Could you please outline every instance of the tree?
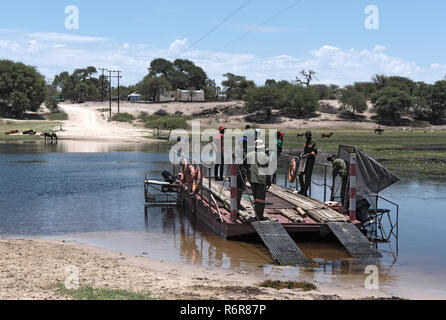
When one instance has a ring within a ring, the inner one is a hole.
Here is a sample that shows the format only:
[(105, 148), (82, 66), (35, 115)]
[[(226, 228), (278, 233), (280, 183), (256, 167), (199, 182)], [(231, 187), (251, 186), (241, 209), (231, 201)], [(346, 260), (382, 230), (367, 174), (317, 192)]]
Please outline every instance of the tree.
[(397, 76), (392, 76), (387, 78), (386, 85), (388, 87), (394, 87), (404, 91), (407, 91), (412, 97), (416, 88), (416, 83), (410, 79), (405, 77)]
[[(311, 70), (305, 71), (306, 70), (301, 70), (299, 74), (301, 75), (299, 76), (297, 76), (296, 79), (296, 83), (299, 84), (309, 86), (313, 80), (317, 80), (317, 74), (315, 71)], [(303, 80), (300, 78), (303, 77)]]
[(318, 96), (314, 90), (310, 87), (304, 87), (301, 85), (289, 84), (280, 89), (280, 97), (278, 103), (278, 108), (283, 110), (284, 113), (291, 116), (306, 116), (316, 111), (319, 107)]
[(311, 88), (315, 91), (318, 96), (319, 100), (326, 100), (331, 99), (331, 95), (330, 88), (326, 85), (322, 84), (318, 84), (316, 85), (312, 85)]
[(58, 93), (57, 88), (53, 85), (47, 85), (47, 92), (45, 102), (45, 106), (49, 109), (51, 113), (54, 113), (59, 111), (59, 102), (58, 97), (57, 99)]
[(345, 89), (341, 91), (341, 108), (350, 112), (351, 112), (354, 116), (356, 112), (361, 113), (362, 113), (367, 110), (368, 106), (367, 107), (367, 102), (363, 94), (359, 92), (353, 88), (348, 88), (350, 89)]
[(98, 72), (95, 67), (90, 66), (86, 68), (74, 70), (71, 75), (65, 71), (56, 76), (53, 82), (53, 85), (61, 90), (63, 98), (68, 99), (76, 103), (81, 103), (86, 101), (99, 100), (100, 92), (102, 93), (102, 86), (108, 87), (109, 83), (108, 80), (102, 78), (102, 74), (99, 79), (92, 76)]
[(207, 75), (203, 69), (195, 64), (194, 62), (186, 59), (176, 59), (173, 63), (168, 60), (161, 58), (159, 58), (152, 61), (148, 70), (149, 72), (149, 77), (154, 78), (163, 78), (168, 81), (173, 89), (178, 89), (193, 88), (197, 90), (206, 88)]
[(33, 67), (20, 63), (16, 63), (9, 60), (0, 60), (0, 111), (11, 113), (21, 118), (27, 110), (33, 111), (37, 111), (45, 99), (46, 93), (46, 86), (44, 77)]
[(139, 85), (139, 90), (142, 95), (149, 97), (155, 102), (157, 98), (163, 91), (171, 89), (171, 85), (167, 79), (163, 77), (152, 77), (148, 74)]
[(365, 99), (369, 100), (373, 94), (377, 91), (376, 86), (373, 82), (355, 82), (353, 85), (353, 89), (362, 94), (365, 98)]
[(244, 99), (246, 106), (248, 112), (264, 111), (268, 119), (270, 118), (271, 114), (271, 110), (277, 107), (277, 103), (279, 99), (280, 93), (278, 89), (272, 86), (264, 86), (260, 87), (254, 88), (249, 88), (246, 92)]
[(377, 90), (380, 90), (386, 87), (387, 83), (388, 77), (387, 77), (383, 74), (376, 74), (372, 79), (372, 80), (375, 85)]
[(395, 122), (400, 119), (401, 113), (407, 110), (409, 110), (413, 103), (413, 99), (407, 92), (397, 88), (391, 87), (381, 89), (372, 95), (372, 102), (376, 110), (378, 116), (382, 119), (391, 119)]
[(246, 77), (237, 75), (231, 73), (227, 73), (222, 75), (228, 79), (222, 82), (222, 84), (228, 100), (242, 100), (248, 89), (255, 88), (255, 83), (252, 81), (246, 79)]
[(79, 82), (76, 86), (74, 90), (74, 94), (76, 95), (76, 102), (83, 103), (84, 103), (87, 96), (88, 95), (89, 87), (85, 82)]
[(204, 89), (205, 93), (205, 99), (208, 101), (216, 101), (218, 97), (218, 95), (220, 91), (220, 87), (217, 86), (215, 80), (208, 79), (206, 82), (206, 85)]
[(276, 80), (272, 79), (267, 79), (265, 82), (265, 86), (276, 86), (277, 84)]
[(148, 70), (149, 72), (150, 77), (158, 77), (162, 76), (167, 79), (168, 79), (168, 75), (173, 69), (173, 63), (167, 60), (162, 58), (159, 58), (152, 61)]
[(441, 81), (437, 81), (434, 85), (430, 87), (430, 91), (427, 99), (431, 112), (431, 116), (432, 120), (437, 121), (443, 118), (446, 110), (446, 80)]
[(22, 116), (26, 108), (29, 106), (30, 102), (29, 98), (27, 96), (24, 92), (16, 91), (14, 91), (10, 94), (9, 101), (12, 113), (19, 116)]

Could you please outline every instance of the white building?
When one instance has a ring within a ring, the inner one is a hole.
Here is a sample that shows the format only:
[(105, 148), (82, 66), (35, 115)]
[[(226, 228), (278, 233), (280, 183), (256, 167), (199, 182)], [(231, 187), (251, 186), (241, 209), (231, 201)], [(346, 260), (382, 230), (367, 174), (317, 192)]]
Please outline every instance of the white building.
[(131, 93), (133, 94), (128, 95), (128, 101), (133, 102), (137, 102), (142, 100), (142, 96), (141, 95), (136, 93)]
[(157, 98), (155, 102), (176, 102), (174, 101), (181, 102), (204, 102), (205, 100), (205, 94), (204, 90), (181, 90), (179, 89), (175, 91), (163, 91)]

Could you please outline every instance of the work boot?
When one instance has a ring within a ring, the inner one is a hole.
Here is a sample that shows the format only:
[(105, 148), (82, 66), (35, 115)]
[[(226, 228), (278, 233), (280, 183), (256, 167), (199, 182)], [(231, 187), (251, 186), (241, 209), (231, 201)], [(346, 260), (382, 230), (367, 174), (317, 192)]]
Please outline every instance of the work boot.
[(264, 211), (265, 205), (264, 203), (255, 203), (255, 210), (256, 216), (258, 221), (265, 221), (264, 215)]

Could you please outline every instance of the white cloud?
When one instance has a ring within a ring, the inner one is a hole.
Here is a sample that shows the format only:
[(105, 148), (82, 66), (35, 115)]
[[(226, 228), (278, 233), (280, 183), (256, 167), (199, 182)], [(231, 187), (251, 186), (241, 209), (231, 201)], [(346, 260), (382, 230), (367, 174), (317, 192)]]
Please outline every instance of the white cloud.
[(187, 38), (185, 38), (182, 40), (178, 39), (171, 43), (168, 50), (168, 55), (171, 56), (177, 55), (179, 54), (188, 47), (188, 42)]
[[(386, 47), (378, 45), (368, 49), (340, 48), (328, 44), (299, 57), (286, 54), (269, 57), (260, 57), (254, 54), (240, 54), (191, 49), (180, 57), (192, 60), (205, 69), (209, 77), (221, 81), (224, 73), (230, 72), (243, 75), (262, 85), (266, 79), (273, 78), (280, 80), (294, 80), (300, 69), (311, 69), (317, 71), (321, 83), (344, 85), (357, 81), (369, 81), (375, 73), (406, 76), (418, 81), (432, 82), (444, 78), (446, 71), (445, 61), (435, 62), (428, 66), (420, 66), (416, 62), (386, 54)], [(123, 84), (135, 83), (143, 78), (151, 60), (160, 57), (172, 59), (188, 47), (188, 39), (177, 39), (166, 48), (158, 48), (136, 43), (120, 43), (114, 40), (98, 37), (88, 37), (51, 33), (34, 33), (30, 34), (16, 32), (9, 37), (5, 34), (0, 35), (0, 58), (12, 59), (36, 66), (49, 78), (63, 71), (68, 71), (91, 65), (98, 67), (114, 68), (124, 71)]]
[(107, 41), (108, 39), (106, 38), (75, 35), (62, 33), (55, 33), (51, 32), (49, 33), (35, 32), (37, 33), (32, 33), (27, 36), (36, 39), (40, 41), (49, 42), (55, 42), (76, 43), (89, 43)]

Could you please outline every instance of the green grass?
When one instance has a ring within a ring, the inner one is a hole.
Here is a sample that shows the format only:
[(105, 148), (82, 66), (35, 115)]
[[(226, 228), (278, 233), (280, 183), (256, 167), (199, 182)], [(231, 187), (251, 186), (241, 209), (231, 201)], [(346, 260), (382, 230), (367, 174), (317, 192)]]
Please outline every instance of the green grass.
[(11, 141), (18, 140), (38, 140), (43, 139), (38, 135), (34, 136), (22, 135), (5, 135), (6, 132), (14, 130), (18, 130), (20, 133), (27, 130), (33, 130), (37, 132), (53, 132), (58, 130), (61, 123), (57, 122), (41, 121), (32, 121), (18, 122), (7, 120), (0, 120), (0, 140), (6, 140)]
[(67, 113), (61, 112), (59, 113), (51, 113), (46, 116), (47, 119), (51, 121), (65, 121), (69, 118)]
[(64, 284), (60, 283), (57, 286), (57, 292), (63, 295), (68, 296), (76, 300), (135, 300), (156, 300), (151, 296), (150, 292), (146, 293), (137, 293), (124, 290), (107, 289), (87, 287), (81, 287), (76, 290), (69, 290), (65, 288)]
[[(323, 155), (330, 154), (336, 154), (340, 145), (351, 145), (366, 153), (384, 165), (390, 170), (402, 177), (415, 175), (420, 176), (446, 176), (446, 131), (437, 131), (433, 133), (426, 133), (420, 129), (413, 132), (397, 132), (388, 130), (381, 136), (375, 135), (373, 130), (313, 130), (313, 135), (314, 139), (318, 145), (319, 153)], [(298, 152), (303, 148), (305, 138), (296, 138), (297, 130), (291, 130), (286, 132), (284, 147), (285, 151)], [(334, 132), (332, 139), (322, 139), (321, 132)], [(304, 132), (307, 130), (303, 129), (298, 132)], [(325, 161), (325, 157), (319, 160)]]
[[(332, 129), (310, 129), (313, 133), (313, 140), (317, 143), (319, 152), (318, 162), (326, 162), (327, 155), (338, 154), (339, 145), (349, 145), (353, 146), (369, 155), (394, 173), (402, 178), (430, 178), (441, 179), (446, 177), (446, 131), (436, 131), (432, 133), (428, 129), (426, 134), (423, 129), (415, 129), (414, 132), (397, 132), (393, 129), (389, 129), (381, 136), (375, 135), (374, 130), (346, 129), (330, 130)], [(295, 155), (301, 153), (305, 142), (305, 138), (297, 138), (297, 132), (304, 133), (309, 129), (302, 128), (300, 129), (285, 130), (284, 153)], [(326, 132), (332, 132), (335, 134), (329, 139), (322, 139), (321, 134)], [(268, 133), (265, 141), (269, 141)], [(267, 134), (269, 130), (264, 130)]]
[(113, 121), (120, 122), (126, 122), (131, 123), (136, 119), (132, 114), (126, 113), (119, 113), (121, 114), (116, 114), (112, 116), (111, 120)]
[(299, 289), (305, 291), (312, 291), (317, 289), (317, 288), (314, 284), (307, 282), (301, 282), (289, 281), (285, 282), (279, 281), (267, 280), (257, 285), (261, 287), (272, 288), (273, 288), (277, 290), (288, 289)]

